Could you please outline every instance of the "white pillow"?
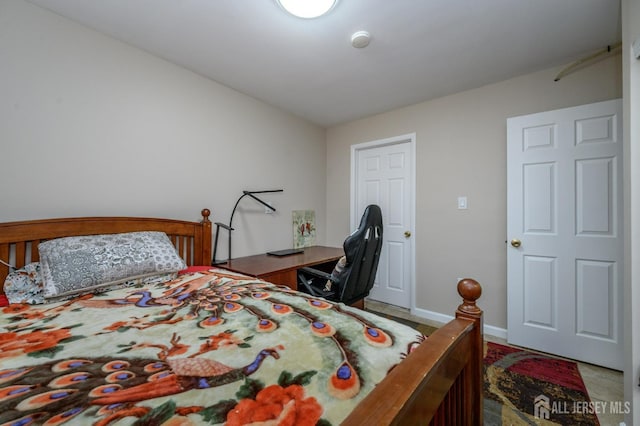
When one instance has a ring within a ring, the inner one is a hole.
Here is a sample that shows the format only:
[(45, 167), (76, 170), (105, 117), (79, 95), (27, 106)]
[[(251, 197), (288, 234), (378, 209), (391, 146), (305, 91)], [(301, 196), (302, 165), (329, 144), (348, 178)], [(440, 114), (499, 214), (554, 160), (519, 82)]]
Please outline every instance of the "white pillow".
[(177, 253), (175, 248), (166, 234), (162, 232), (147, 231), (117, 234), (95, 235), (59, 238), (41, 243), (38, 247), (39, 252), (44, 286), (44, 298), (51, 298), (75, 294), (121, 283), (129, 280), (148, 277), (159, 274), (174, 273), (186, 268), (185, 262)]

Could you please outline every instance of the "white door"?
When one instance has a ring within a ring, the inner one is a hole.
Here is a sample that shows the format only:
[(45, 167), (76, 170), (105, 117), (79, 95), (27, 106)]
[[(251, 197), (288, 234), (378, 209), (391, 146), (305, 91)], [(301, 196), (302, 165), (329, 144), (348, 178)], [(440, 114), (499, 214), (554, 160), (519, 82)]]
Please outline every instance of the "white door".
[(366, 206), (375, 203), (381, 207), (383, 219), (383, 245), (376, 280), (368, 298), (406, 308), (411, 308), (413, 287), (414, 249), (413, 240), (415, 171), (415, 136), (413, 134), (352, 146), (352, 194), (351, 221), (352, 229), (356, 229)]
[(508, 275), (508, 339), (510, 343), (616, 369), (622, 369), (623, 303), (622, 128), (622, 105), (620, 99), (507, 119), (508, 237), (507, 247)]

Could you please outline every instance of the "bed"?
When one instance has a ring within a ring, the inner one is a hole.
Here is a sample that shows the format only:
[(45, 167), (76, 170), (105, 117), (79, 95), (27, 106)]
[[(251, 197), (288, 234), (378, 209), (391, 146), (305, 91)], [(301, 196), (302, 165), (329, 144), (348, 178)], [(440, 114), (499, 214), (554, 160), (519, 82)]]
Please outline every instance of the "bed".
[[(462, 299), (453, 319), (426, 339), (414, 329), (365, 311), (340, 304), (335, 304), (251, 277), (211, 266), (211, 233), (210, 210), (203, 209), (201, 221), (123, 217), (73, 218), (0, 223), (0, 286), (10, 274), (9, 264), (21, 271), (28, 266), (53, 263), (50, 246), (61, 238), (100, 235), (111, 241), (124, 233), (161, 233), (167, 237), (186, 268), (160, 282), (134, 280), (115, 286), (81, 291), (51, 298), (46, 304), (13, 303), (0, 309), (0, 424), (248, 424), (272, 419), (271, 424), (399, 424), (475, 425), (483, 423), (482, 395), (483, 317), (476, 303), (481, 293), (480, 285), (470, 278), (459, 281), (457, 289)], [(55, 267), (49, 266), (45, 275), (51, 279)]]

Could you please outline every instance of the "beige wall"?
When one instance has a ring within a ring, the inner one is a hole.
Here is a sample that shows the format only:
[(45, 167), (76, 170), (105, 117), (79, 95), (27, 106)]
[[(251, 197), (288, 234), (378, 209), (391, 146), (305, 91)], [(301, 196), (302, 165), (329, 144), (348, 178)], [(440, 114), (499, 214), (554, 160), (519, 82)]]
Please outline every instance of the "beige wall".
[[(1, 0), (0, 8), (0, 221), (53, 217), (96, 215), (126, 215), (171, 217), (196, 221), (202, 208), (207, 207), (213, 211), (213, 220), (228, 223), (232, 207), (244, 189), (284, 188), (285, 193), (266, 196), (278, 210), (274, 215), (264, 215), (264, 208), (249, 198), (244, 198), (234, 220), (233, 256), (290, 247), (292, 242), (291, 209), (312, 209), (316, 211), (320, 243), (325, 236), (324, 196), (316, 196), (325, 193), (325, 130), (149, 54), (104, 36), (21, 0)], [(221, 246), (221, 257), (226, 258), (226, 233)]]
[[(327, 221), (331, 225), (327, 235), (327, 243), (338, 245), (349, 231), (350, 145), (416, 132), (417, 141), (416, 228), (416, 309), (452, 316), (459, 301), (455, 288), (456, 277), (473, 277), (483, 285), (482, 307), (486, 311), (485, 324), (504, 329), (507, 325), (506, 287), (506, 118), (514, 116), (622, 97), (621, 56), (617, 55), (562, 78), (558, 83), (553, 80), (562, 67), (538, 72), (334, 127), (327, 130)], [(461, 194), (468, 197), (469, 210), (457, 210), (456, 200)]]

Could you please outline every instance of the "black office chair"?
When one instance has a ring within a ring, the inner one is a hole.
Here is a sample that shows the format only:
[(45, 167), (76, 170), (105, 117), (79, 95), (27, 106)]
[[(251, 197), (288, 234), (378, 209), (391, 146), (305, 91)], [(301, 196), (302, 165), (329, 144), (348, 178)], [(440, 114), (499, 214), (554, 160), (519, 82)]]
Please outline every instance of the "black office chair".
[(382, 247), (383, 235), (382, 213), (380, 207), (376, 205), (368, 205), (365, 210), (358, 229), (346, 238), (343, 244), (345, 256), (336, 266), (331, 274), (309, 267), (305, 267), (298, 270), (298, 289), (317, 297), (322, 297), (349, 305), (366, 297), (369, 293), (374, 283)]

